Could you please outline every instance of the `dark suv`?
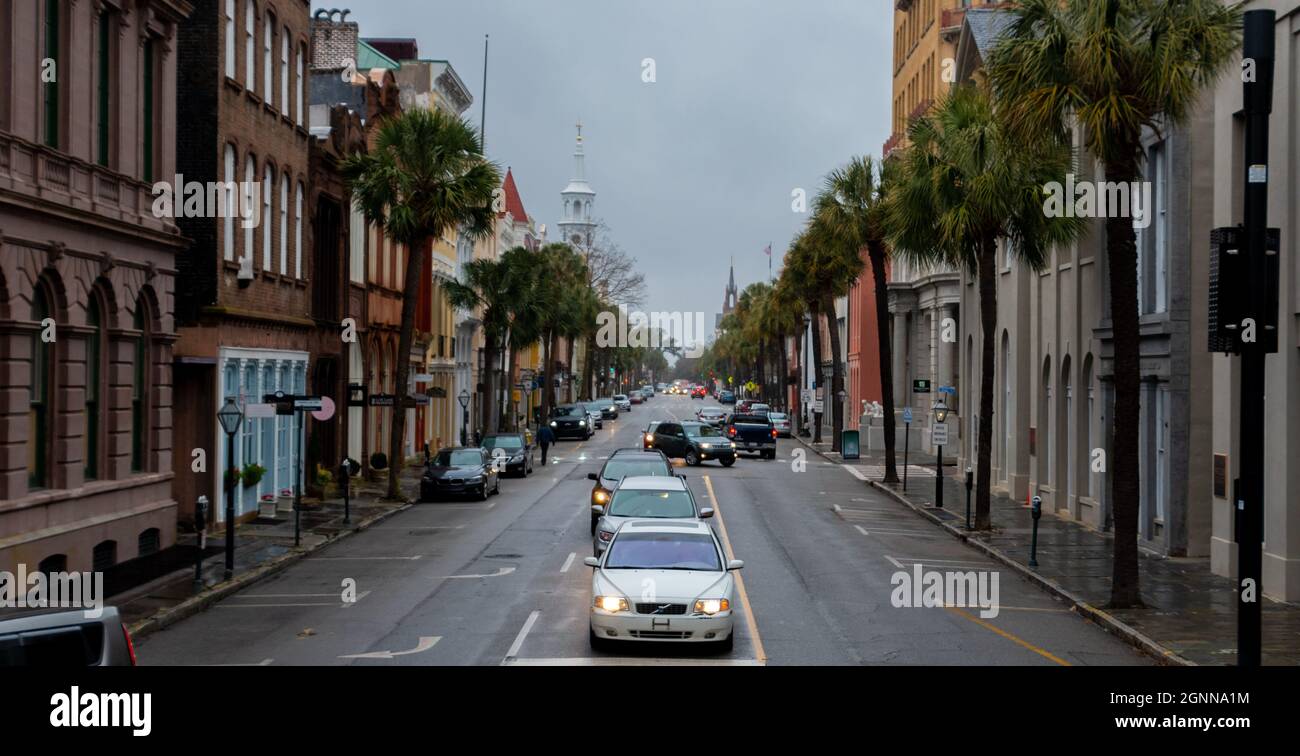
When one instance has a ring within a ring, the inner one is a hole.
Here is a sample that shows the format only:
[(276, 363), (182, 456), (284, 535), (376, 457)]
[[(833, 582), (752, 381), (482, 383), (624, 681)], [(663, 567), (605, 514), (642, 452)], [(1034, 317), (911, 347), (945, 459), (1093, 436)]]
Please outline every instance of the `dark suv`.
[(568, 404), (555, 407), (552, 411), (549, 423), (557, 439), (570, 438), (585, 440), (591, 437), (594, 432), (587, 408), (584, 404)]
[(716, 459), (724, 466), (730, 467), (736, 461), (735, 444), (719, 429), (710, 424), (702, 422), (661, 422), (654, 430), (654, 447), (669, 457), (684, 459), (688, 465), (695, 466), (706, 460)]
[[(588, 479), (595, 481), (591, 493), (589, 506), (593, 505), (606, 506), (623, 478), (639, 476), (674, 476), (672, 463), (661, 451), (654, 449), (623, 448), (613, 452), (598, 473), (588, 473)], [(600, 516), (593, 513), (591, 517), (591, 526), (593, 535)]]

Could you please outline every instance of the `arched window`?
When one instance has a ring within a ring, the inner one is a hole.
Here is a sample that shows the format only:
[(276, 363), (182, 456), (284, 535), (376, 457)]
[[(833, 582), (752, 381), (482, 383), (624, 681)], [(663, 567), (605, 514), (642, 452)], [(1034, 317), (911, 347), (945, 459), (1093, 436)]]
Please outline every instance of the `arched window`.
[(95, 480), (100, 477), (101, 465), (101, 435), (107, 424), (105, 418), (108, 408), (103, 400), (105, 396), (104, 379), (106, 375), (104, 345), (107, 341), (107, 311), (103, 294), (96, 289), (91, 292), (87, 307), (84, 440), (84, 476), (86, 480)]
[(131, 472), (144, 472), (148, 470), (149, 398), (149, 385), (152, 366), (151, 332), (152, 318), (145, 296), (141, 294), (136, 303), (133, 326), (136, 331), (134, 354), (134, 363), (131, 398)]
[(244, 82), (250, 91), (254, 89), (256, 80), (256, 64), (255, 60), (256, 40), (256, 7), (253, 0), (246, 0), (245, 13), (245, 61)]
[(225, 50), (225, 75), (232, 79), (236, 77), (236, 27), (235, 23), (236, 7), (236, 0), (225, 0), (224, 18)]
[(273, 13), (267, 12), (264, 14), (263, 43), (263, 99), (268, 104), (273, 104), (273, 94), (272, 89), (274, 65), (273, 60), (273, 45), (275, 29), (275, 21)]
[(262, 266), (263, 270), (268, 272), (273, 270), (272, 224), (272, 198), (275, 185), (275, 169), (268, 163), (264, 170), (263, 191), (263, 209), (261, 221), (263, 230), (263, 259)]
[(290, 32), (288, 27), (284, 27), (281, 36), (280, 67), (280, 109), (283, 115), (288, 116), (290, 95), (289, 80), (290, 44)]
[[(246, 218), (251, 218), (255, 208), (253, 203), (258, 201), (254, 191), (256, 179), (256, 161), (254, 156), (250, 154), (247, 158), (244, 180), (247, 193), (244, 205), (243, 212), (248, 214)], [(254, 225), (246, 220), (244, 227), (244, 238), (242, 256), (248, 260), (247, 265), (251, 268), (255, 259), (254, 250)]]
[(103, 572), (117, 564), (117, 542), (109, 539), (98, 544), (93, 548), (92, 557), (92, 569), (96, 572)]
[(289, 194), (290, 179), (287, 171), (281, 173), (279, 212), (280, 234), (280, 264), (279, 271), (283, 276), (288, 274), (288, 233), (289, 227), (288, 216)]
[(150, 528), (141, 532), (138, 537), (138, 556), (142, 557), (151, 555), (158, 552), (160, 548), (160, 530), (156, 528)]
[(305, 126), (304, 103), (305, 71), (306, 46), (300, 44), (297, 53), (296, 105), (295, 111), (296, 123), (300, 126)]
[(53, 414), (50, 403), (52, 397), (51, 386), (57, 375), (56, 366), (56, 345), (53, 339), (46, 340), (46, 320), (51, 318), (53, 297), (46, 282), (38, 281), (33, 292), (31, 319), (36, 323), (36, 329), (33, 333), (31, 350), (32, 360), (29, 389), (29, 423), (27, 437), (27, 459), (29, 488), (36, 489), (50, 487), (50, 442), (53, 436)]
[(236, 167), (236, 153), (233, 145), (227, 143), (225, 147), (224, 162), (224, 183), (221, 194), (223, 221), (223, 255), (225, 260), (235, 260), (235, 228), (234, 224), (235, 208), (234, 186)]
[(295, 234), (294, 246), (295, 252), (295, 278), (303, 278), (302, 266), (303, 250), (303, 226), (304, 192), (303, 184), (300, 180), (296, 185), (294, 226)]
[(38, 571), (48, 576), (53, 573), (62, 573), (67, 571), (67, 558), (66, 554), (55, 554), (42, 559), (38, 566)]

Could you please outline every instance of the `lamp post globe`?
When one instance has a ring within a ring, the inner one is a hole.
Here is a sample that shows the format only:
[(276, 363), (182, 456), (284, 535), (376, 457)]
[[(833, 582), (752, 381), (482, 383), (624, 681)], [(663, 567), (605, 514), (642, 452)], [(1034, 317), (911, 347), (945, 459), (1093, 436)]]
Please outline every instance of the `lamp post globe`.
[(228, 435), (233, 435), (238, 431), (243, 419), (243, 413), (236, 403), (233, 397), (228, 397), (222, 407), (217, 414), (218, 420), (224, 432)]

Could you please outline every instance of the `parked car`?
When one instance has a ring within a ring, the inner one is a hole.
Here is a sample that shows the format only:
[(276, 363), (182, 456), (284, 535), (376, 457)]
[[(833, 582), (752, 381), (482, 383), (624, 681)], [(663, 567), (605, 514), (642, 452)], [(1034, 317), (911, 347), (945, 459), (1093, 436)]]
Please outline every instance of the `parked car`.
[(641, 392), (637, 391), (633, 391), (629, 396), (630, 401), (632, 405), (641, 404), (646, 400), (644, 396)]
[(729, 390), (724, 390), (719, 393), (718, 398), (719, 403), (724, 404), (735, 404), (736, 400), (734, 393)]
[(593, 405), (587, 403), (586, 408), (588, 418), (589, 428), (603, 429), (603, 414)]
[(496, 463), (499, 472), (525, 477), (532, 473), (535, 457), (535, 450), (523, 433), (503, 433), (501, 434), (489, 434), (482, 439), (483, 446), (494, 459), (504, 460)]
[(727, 420), (726, 434), (735, 444), (736, 452), (744, 451), (758, 454), (761, 458), (776, 459), (777, 433), (767, 415), (756, 415), (735, 413)]
[(651, 476), (647, 477), (625, 477), (607, 506), (593, 505), (593, 513), (599, 516), (593, 540), (593, 554), (599, 556), (605, 549), (621, 525), (629, 519), (675, 519), (698, 520), (713, 517), (713, 508), (699, 508), (691, 492), (683, 479), (678, 477)]
[[(661, 451), (632, 448), (623, 448), (613, 452), (603, 465), (599, 473), (588, 473), (588, 479), (595, 481), (590, 498), (590, 506), (606, 505), (622, 479), (627, 477), (644, 476), (674, 476), (673, 468), (670, 460)], [(598, 516), (593, 513), (591, 519), (591, 528), (594, 535)]]
[(611, 397), (604, 398), (595, 400), (590, 404), (599, 410), (603, 419), (617, 419), (619, 411), (616, 401)]
[(631, 404), (630, 397), (624, 394), (616, 394), (613, 398), (615, 403), (619, 410), (624, 412), (631, 411)]
[[(603, 650), (612, 642), (663, 641), (711, 644), (724, 653), (732, 651), (734, 635), (734, 579), (731, 573), (744, 567), (743, 560), (726, 561), (720, 541), (706, 522), (635, 519), (622, 524), (602, 557), (584, 558), (584, 564), (594, 568), (588, 637), (593, 650)], [(644, 596), (647, 581), (656, 588), (654, 600), (646, 600)]]
[(788, 414), (780, 412), (769, 412), (768, 417), (777, 433), (778, 437), (783, 437), (787, 438), (791, 437), (791, 420)]
[(662, 422), (654, 431), (654, 447), (669, 457), (684, 459), (687, 465), (694, 466), (708, 460), (716, 459), (724, 466), (729, 467), (736, 462), (736, 445), (716, 427), (702, 422)]
[(565, 438), (576, 438), (582, 440), (589, 439), (594, 432), (585, 405), (581, 404), (565, 404), (552, 409), (551, 416), (549, 423), (558, 440)]
[(711, 406), (702, 408), (697, 412), (697, 419), (702, 422), (707, 423), (716, 427), (720, 427), (725, 423), (726, 413), (720, 408)]
[(648, 449), (653, 448), (653, 443), (654, 439), (653, 435), (655, 430), (661, 421), (651, 421), (648, 425), (643, 434), (642, 439), (642, 444), (644, 449)]
[(132, 639), (116, 607), (106, 606), (96, 618), (88, 617), (86, 609), (34, 609), (0, 614), (0, 667), (56, 667), (61, 668), (127, 666), (136, 666), (136, 659)]
[(420, 481), (420, 502), (431, 502), (447, 496), (471, 495), (485, 501), (490, 494), (500, 493), (499, 474), (487, 449), (479, 447), (453, 447), (440, 450), (426, 465)]

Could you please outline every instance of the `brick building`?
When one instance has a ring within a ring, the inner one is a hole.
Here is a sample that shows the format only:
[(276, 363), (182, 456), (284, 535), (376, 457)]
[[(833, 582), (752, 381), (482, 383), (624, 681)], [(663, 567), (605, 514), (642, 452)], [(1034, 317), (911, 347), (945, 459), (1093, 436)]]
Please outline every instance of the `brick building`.
[(102, 570), (173, 545), (177, 506), (172, 494), (172, 376), (174, 267), (185, 246), (173, 219), (154, 215), (150, 184), (173, 173), (177, 111), (176, 94), (177, 26), (193, 9), (185, 0), (75, 2), (70, 0), (0, 2), (0, 308), (0, 570)]
[[(312, 365), (310, 347), (316, 323), (312, 316), (311, 226), (307, 202), (309, 139), (306, 98), (310, 8), (308, 0), (196, 0), (194, 13), (181, 26), (178, 38), (178, 79), (186, 96), (180, 104), (180, 120), (187, 125), (177, 136), (177, 169), (187, 181), (236, 183), (239, 189), (231, 203), (240, 211), (183, 218), (179, 225), (193, 243), (178, 265), (176, 372), (178, 391), (178, 448), (207, 450), (207, 472), (192, 472), (191, 453), (177, 454), (175, 491), (184, 513), (200, 493), (220, 501), (219, 477), (226, 468), (226, 439), (214, 417), (226, 398), (233, 398), (246, 412), (234, 448), (234, 466), (254, 474), (235, 487), (236, 517), (255, 516), (260, 501), (286, 500), (297, 489), (303, 439), (298, 416), (275, 416), (261, 398), (272, 392), (307, 393)], [(251, 465), (266, 469), (259, 479)], [(217, 506), (214, 519), (224, 516)]]

